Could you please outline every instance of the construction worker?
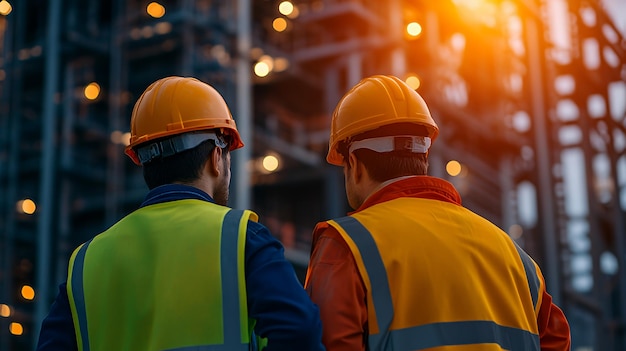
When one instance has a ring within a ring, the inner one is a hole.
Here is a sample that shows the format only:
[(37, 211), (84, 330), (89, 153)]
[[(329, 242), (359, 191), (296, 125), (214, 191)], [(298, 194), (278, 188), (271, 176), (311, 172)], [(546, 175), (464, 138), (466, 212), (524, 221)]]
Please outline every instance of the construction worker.
[(461, 199), (453, 185), (444, 180), (427, 175), (427, 158), (430, 146), (437, 136), (438, 128), (426, 104), (419, 94), (398, 78), (378, 75), (363, 79), (341, 99), (333, 113), (327, 162), (343, 167), (347, 198), (354, 211), (347, 216), (320, 223), (314, 229), (311, 261), (307, 273), (305, 288), (314, 302), (319, 306), (323, 327), (323, 342), (327, 351), (362, 350), (376, 351), (443, 350), (570, 350), (569, 325), (562, 311), (552, 302), (539, 267), (507, 234), (485, 219), (461, 206)]
[(137, 165), (142, 165), (144, 178), (150, 190), (141, 206), (108, 229), (75, 249), (69, 263), (67, 285), (63, 284), (49, 314), (43, 322), (37, 350), (254, 350), (323, 350), (318, 308), (311, 302), (284, 255), (283, 247), (257, 219), (255, 212), (226, 208), (230, 178), (230, 151), (243, 147), (236, 125), (222, 96), (212, 87), (194, 78), (168, 77), (155, 82), (147, 88), (135, 104), (131, 119), (131, 141), (125, 152)]

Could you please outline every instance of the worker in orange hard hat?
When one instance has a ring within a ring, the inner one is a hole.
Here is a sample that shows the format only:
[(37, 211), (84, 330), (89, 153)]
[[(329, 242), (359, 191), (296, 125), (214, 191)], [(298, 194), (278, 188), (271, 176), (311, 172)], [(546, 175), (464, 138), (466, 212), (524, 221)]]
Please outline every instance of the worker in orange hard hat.
[(421, 96), (402, 81), (392, 76), (372, 76), (361, 81), (341, 98), (333, 113), (327, 162), (343, 167), (347, 197), (354, 211), (347, 216), (319, 223), (314, 230), (312, 254), (305, 284), (307, 292), (320, 309), (323, 327), (323, 342), (327, 351), (442, 350), (570, 350), (569, 325), (562, 311), (552, 302), (539, 267), (507, 234), (485, 219), (462, 207), (459, 194), (448, 181), (427, 175), (428, 152), (438, 133), (438, 128)]
[(243, 147), (236, 125), (222, 96), (212, 87), (194, 78), (168, 77), (151, 84), (136, 102), (131, 119), (131, 140), (126, 152), (135, 163), (143, 166), (144, 178), (150, 190), (141, 206), (105, 231), (78, 247), (70, 257), (67, 284), (62, 284), (57, 298), (42, 325), (37, 350), (258, 350), (322, 350), (319, 311), (309, 298), (297, 279), (292, 266), (284, 257), (282, 246), (257, 219), (257, 214), (247, 210), (236, 210), (226, 207), (230, 177), (230, 151)]

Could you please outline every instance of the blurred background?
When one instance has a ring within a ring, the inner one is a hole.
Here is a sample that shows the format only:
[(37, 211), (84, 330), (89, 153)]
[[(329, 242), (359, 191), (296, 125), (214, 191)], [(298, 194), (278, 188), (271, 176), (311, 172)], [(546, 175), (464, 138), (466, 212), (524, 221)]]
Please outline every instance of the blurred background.
[(548, 289), (570, 320), (574, 351), (626, 350), (626, 0), (620, 0), (198, 0), (0, 0), (0, 351), (33, 350), (40, 324), (66, 275), (68, 257), (74, 248), (138, 207), (147, 192), (140, 171), (122, 152), (129, 141), (129, 121), (134, 102), (151, 82), (169, 75), (194, 76), (216, 87), (228, 102), (247, 147), (234, 153), (230, 206), (256, 210), (261, 220), (282, 243), (301, 280), (305, 274), (313, 228), (318, 221), (345, 214), (349, 209), (345, 200), (342, 169), (325, 164), (331, 112), (342, 95), (362, 78), (374, 74), (395, 74), (420, 92), (427, 101), (442, 132), (430, 153), (430, 174), (447, 179), (458, 188), (465, 206), (499, 225), (541, 265)]

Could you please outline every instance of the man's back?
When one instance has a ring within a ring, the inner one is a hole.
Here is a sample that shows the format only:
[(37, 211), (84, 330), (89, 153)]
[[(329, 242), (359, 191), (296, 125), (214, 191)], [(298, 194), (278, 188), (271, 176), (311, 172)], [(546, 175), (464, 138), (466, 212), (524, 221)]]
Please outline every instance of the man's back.
[[(142, 334), (149, 330), (157, 313), (160, 322), (153, 325), (175, 325), (174, 327), (157, 330), (150, 337), (168, 339), (172, 333), (185, 329), (180, 335), (196, 334), (209, 335), (220, 330), (219, 325), (207, 325), (207, 318), (215, 322), (223, 312), (213, 314), (209, 309), (208, 299), (216, 295), (207, 291), (207, 283), (217, 287), (219, 280), (214, 278), (219, 267), (213, 259), (227, 259), (221, 252), (219, 258), (209, 256), (214, 251), (215, 237), (208, 232), (215, 228), (216, 219), (206, 215), (209, 208), (229, 209), (213, 203), (211, 197), (197, 188), (178, 184), (170, 184), (153, 189), (147, 196), (141, 208), (121, 221), (126, 228), (141, 227), (138, 231), (118, 231), (122, 226), (114, 226), (110, 232), (97, 238), (98, 242), (110, 234), (111, 242), (94, 245), (94, 253), (101, 254), (100, 260), (94, 260), (89, 276), (94, 296), (84, 298), (93, 302), (92, 308), (103, 320), (94, 323), (110, 323), (110, 327), (93, 332), (108, 339), (101, 347), (120, 350), (160, 350), (161, 346), (131, 347), (109, 347), (108, 342), (119, 343), (118, 338), (128, 338), (130, 345), (147, 341)], [(220, 297), (246, 305), (248, 313), (241, 316), (245, 322), (252, 321), (256, 335), (268, 339), (266, 351), (279, 350), (320, 350), (321, 328), (318, 309), (311, 302), (297, 280), (289, 262), (285, 260), (282, 245), (260, 224), (250, 220), (245, 226), (245, 245), (236, 245), (237, 253), (244, 262), (245, 295), (242, 301), (235, 292)], [(73, 321), (68, 295), (73, 290), (71, 279), (67, 288), (62, 284), (55, 302), (43, 323), (37, 350), (62, 351), (85, 349), (76, 343), (86, 335), (91, 336), (88, 329)], [(229, 264), (220, 264), (222, 268), (237, 272), (223, 276), (240, 287), (238, 257), (226, 260)], [(224, 324), (238, 322), (241, 313), (223, 313)], [(229, 228), (237, 230), (239, 226), (234, 217), (224, 217), (224, 223), (230, 223)], [(159, 262), (148, 268), (137, 263), (145, 260)], [(180, 223), (189, 221), (190, 215), (193, 220), (192, 229), (184, 228)], [(197, 262), (197, 267), (182, 270), (183, 263)], [(225, 237), (237, 244), (237, 231)], [(145, 237), (152, 234), (167, 235), (164, 240)], [(220, 239), (218, 245), (223, 251), (225, 241)], [(225, 215), (244, 212), (231, 210)], [(167, 303), (158, 303), (157, 298), (167, 300)], [(183, 341), (187, 346), (192, 338)], [(108, 246), (109, 250), (99, 251)], [(187, 206), (192, 201), (195, 205)]]
[[(306, 287), (313, 301), (319, 305), (324, 329), (323, 339), (328, 351), (364, 350), (367, 344), (370, 350), (413, 350), (456, 345), (463, 347), (480, 344), (481, 350), (537, 350), (545, 343), (540, 334), (553, 338), (555, 347), (549, 350), (565, 350), (568, 343), (569, 329), (561, 311), (554, 305), (545, 290), (540, 272), (534, 263), (505, 233), (489, 222), (461, 206), (458, 194), (451, 184), (433, 177), (418, 176), (405, 178), (386, 185), (373, 194), (350, 216), (317, 224), (314, 236), (314, 246)], [(546, 324), (551, 317), (556, 322), (541, 330), (540, 323)]]
[[(352, 216), (369, 230), (375, 242), (387, 272), (391, 297), (395, 305), (402, 306), (401, 311), (396, 311), (390, 329), (401, 329), (410, 326), (462, 321), (492, 321), (498, 325), (522, 329), (537, 334), (537, 325), (534, 310), (536, 304), (538, 287), (534, 288), (533, 298), (524, 265), (516, 246), (500, 229), (472, 212), (458, 205), (436, 200), (403, 197), (375, 205), (357, 213)], [(373, 292), (377, 290), (377, 284), (371, 281)], [(532, 284), (539, 285), (535, 279)], [(534, 275), (534, 264), (531, 268)]]
[[(107, 349), (168, 349), (183, 345), (206, 345), (232, 342), (231, 347), (241, 344), (241, 328), (247, 333), (247, 318), (240, 325), (228, 326), (237, 328), (237, 340), (223, 340), (225, 331), (224, 314), (243, 310), (242, 316), (247, 316), (247, 307), (237, 297), (245, 294), (243, 251), (238, 260), (238, 239), (245, 242), (245, 231), (239, 232), (238, 224), (229, 228), (221, 226), (229, 208), (199, 200), (182, 200), (146, 206), (130, 214), (108, 230), (84, 245), (73, 261), (69, 287), (76, 294), (70, 300), (77, 311), (79, 324), (85, 323), (92, 346), (105, 345)], [(232, 277), (242, 282), (232, 287), (226, 281)], [(85, 321), (80, 317), (81, 309), (85, 314)], [(251, 215), (247, 211), (245, 221)], [(82, 294), (82, 302), (76, 298)], [(228, 237), (235, 238), (229, 242)]]

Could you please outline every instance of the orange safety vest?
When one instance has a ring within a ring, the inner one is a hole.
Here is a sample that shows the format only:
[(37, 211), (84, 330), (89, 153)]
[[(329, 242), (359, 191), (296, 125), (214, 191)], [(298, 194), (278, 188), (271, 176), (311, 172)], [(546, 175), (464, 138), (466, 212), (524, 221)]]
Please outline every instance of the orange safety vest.
[(476, 345), (481, 344), (481, 350), (540, 350), (537, 317), (544, 285), (542, 276), (534, 261), (501, 230), (485, 219), (461, 206), (441, 201), (418, 198), (400, 198), (375, 205), (346, 217), (328, 221), (342, 236), (351, 250), (367, 290), (368, 328), (369, 351), (437, 349), (435, 350), (476, 350)]

